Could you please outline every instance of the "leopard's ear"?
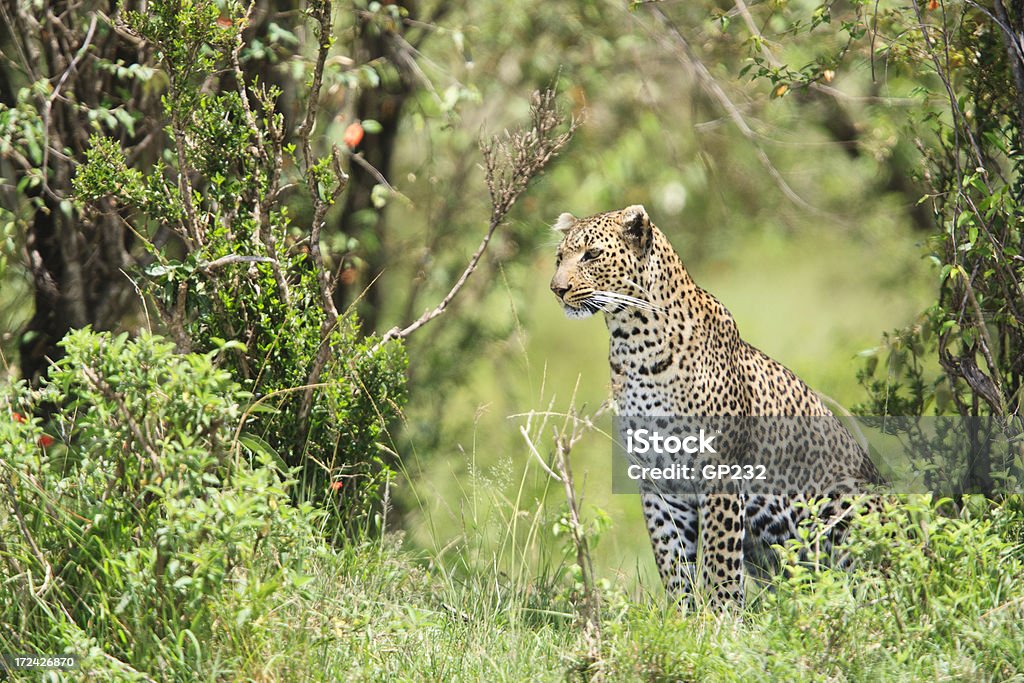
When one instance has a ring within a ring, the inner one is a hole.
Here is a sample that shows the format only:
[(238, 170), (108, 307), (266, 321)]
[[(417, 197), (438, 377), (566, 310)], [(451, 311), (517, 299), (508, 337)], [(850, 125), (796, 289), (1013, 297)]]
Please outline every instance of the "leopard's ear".
[(576, 225), (577, 218), (570, 213), (566, 212), (561, 214), (551, 228), (557, 232), (566, 233), (568, 232)]
[(638, 252), (641, 256), (645, 256), (651, 243), (651, 223), (645, 208), (641, 205), (632, 205), (622, 210), (620, 220), (624, 237)]

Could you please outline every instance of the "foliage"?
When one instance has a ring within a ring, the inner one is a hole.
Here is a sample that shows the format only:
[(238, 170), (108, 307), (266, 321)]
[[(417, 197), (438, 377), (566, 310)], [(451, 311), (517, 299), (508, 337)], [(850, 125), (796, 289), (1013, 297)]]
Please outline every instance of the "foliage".
[(892, 668), (915, 662), (920, 668), (915, 676), (928, 677), (928, 671), (945, 670), (954, 677), (962, 676), (1000, 679), (1020, 673), (1022, 651), (1014, 632), (1020, 604), (1008, 596), (1017, 594), (1024, 555), (1020, 544), (1023, 521), (1018, 501), (1001, 506), (977, 500), (957, 513), (949, 499), (933, 500), (926, 496), (911, 496), (853, 524), (848, 546), (858, 568), (854, 575), (832, 570), (813, 572), (793, 563), (765, 597), (766, 625), (785, 637), (764, 643), (767, 648), (801, 647), (823, 653), (816, 665), (819, 672), (843, 672), (847, 677), (888, 677)]
[[(850, 32), (850, 40), (861, 50), (873, 49), (872, 64), (884, 61), (886, 68), (912, 75), (920, 86), (914, 94), (924, 105), (906, 132), (917, 140), (926, 166), (927, 194), (920, 200), (933, 206), (935, 229), (928, 245), (939, 276), (938, 302), (924, 313), (917, 325), (893, 336), (878, 351), (887, 352), (886, 377), (875, 379), (876, 362), (872, 358), (861, 377), (872, 396), (862, 409), (879, 414), (921, 414), (926, 411), (967, 415), (1015, 416), (1020, 411), (1024, 367), (1020, 289), (1022, 278), (1021, 168), (1024, 133), (1019, 115), (1024, 95), (1019, 89), (1024, 60), (1016, 51), (1006, 52), (1024, 18), (1007, 13), (1000, 0), (990, 5), (928, 3), (905, 9), (884, 8), (869, 16), (867, 5), (856, 3), (845, 21), (860, 28)], [(944, 376), (933, 381), (926, 378), (927, 356), (936, 354)], [(803, 78), (798, 84), (808, 86), (814, 79)]]
[[(402, 551), (393, 537), (325, 548), (314, 530), (321, 515), (308, 504), (295, 508), (287, 492), (298, 483), (265, 456), (255, 470), (237, 452), (234, 438), (248, 397), (217, 363), (231, 348), (204, 354), (175, 355), (171, 342), (144, 335), (135, 341), (82, 330), (68, 338), (66, 355), (41, 393), (18, 384), (4, 394), (0, 437), (5, 481), (0, 567), (7, 590), (0, 599), (1, 644), (6, 651), (79, 652), (83, 677), (149, 680), (227, 678), (363, 680), (382, 676), (552, 680), (599, 675), (613, 679), (767, 679), (817, 680), (823, 677), (929, 680), (938, 675), (1006, 679), (1024, 671), (1018, 628), (1024, 596), (1021, 507), (1013, 500), (997, 506), (979, 500), (951, 517), (944, 502), (918, 498), (852, 525), (856, 571), (806, 570), (799, 547), (789, 549), (790, 562), (740, 619), (730, 613), (684, 612), (658, 595), (628, 594), (617, 582), (602, 581), (601, 639), (596, 651), (581, 635), (567, 601), (580, 587), (564, 508), (504, 499), (490, 480), (463, 501), (467, 525), (460, 553), (441, 548), (425, 557)], [(79, 398), (45, 432), (30, 411), (41, 400), (59, 401), (68, 392)], [(483, 540), (489, 533), (503, 540), (508, 565)], [(600, 515), (586, 527), (599, 531), (608, 524)], [(155, 446), (167, 455), (154, 461), (146, 453)], [(547, 556), (561, 538), (565, 549)]]
[[(0, 460), (3, 471), (0, 568), (7, 588), (0, 599), (0, 621), (6, 625), (0, 644), (6, 652), (80, 653), (84, 667), (130, 678), (135, 669), (165, 680), (190, 680), (189, 672), (239, 666), (248, 652), (256, 653), (271, 640), (261, 622), (295, 588), (306, 582), (302, 558), (316, 546), (314, 528), (319, 515), (307, 502), (296, 508), (288, 495), (297, 483), (291, 473), (261, 453), (254, 467), (239, 455), (236, 433), (248, 396), (217, 361), (231, 346), (203, 354), (177, 355), (168, 341), (145, 334), (135, 340), (83, 330), (72, 333), (63, 342), (66, 353), (41, 391), (29, 391), (23, 383), (4, 388), (0, 426)], [(33, 415), (43, 401), (64, 407), (46, 431)], [(234, 661), (224, 661), (223, 645), (235, 642)]]
[(883, 518), (861, 518), (853, 527), (850, 548), (855, 549), (859, 567), (853, 572), (817, 568), (817, 572), (798, 562), (800, 547), (794, 548), (785, 572), (777, 576), (740, 620), (725, 614), (712, 620), (701, 614), (680, 615), (650, 607), (635, 607), (622, 621), (605, 630), (612, 635), (608, 665), (614, 678), (730, 680), (819, 680), (823, 679), (922, 680), (971, 678), (1004, 680), (1021, 674), (1024, 658), (1018, 634), (1022, 588), (1019, 571), (1024, 560), (1020, 547), (1021, 513), (1016, 503), (953, 514), (948, 503), (918, 496), (888, 510)]
[[(96, 134), (74, 181), (75, 195), (95, 212), (112, 200), (145, 244), (154, 263), (145, 269), (145, 284), (163, 324), (182, 350), (209, 351), (225, 339), (240, 341), (223, 354), (226, 366), (253, 395), (273, 400), (252, 415), (251, 429), (258, 440), (245, 443), (279, 455), (289, 466), (302, 465), (305, 496), (312, 500), (330, 501), (348, 512), (337, 521), (359, 529), (390, 475), (376, 444), (404, 401), (404, 356), (400, 349), (362, 338), (351, 313), (338, 314), (333, 301), (333, 279), (318, 246), (325, 215), (346, 184), (341, 152), (336, 146), (328, 157), (316, 158), (309, 143), (309, 129), (296, 140), (286, 133), (283, 115), (275, 109), (280, 90), (247, 80), (238, 62), (245, 19), (240, 6), (228, 6), (232, 21), (220, 21), (221, 11), (211, 0), (191, 3), (159, 2), (146, 13), (127, 13), (124, 26), (156, 49), (157, 65), (168, 79), (163, 112), (170, 125), (167, 154), (145, 173), (131, 166), (116, 139)], [(283, 197), (285, 180), (304, 184), (314, 211), (312, 226), (303, 230), (293, 220)], [(210, 92), (199, 86), (224, 71), (234, 75), (234, 83)], [(160, 241), (160, 230), (171, 230), (179, 242)], [(285, 177), (285, 165), (302, 170), (296, 177)], [(315, 91), (307, 103), (315, 111), (318, 95)]]
[[(1007, 9), (1001, 0), (988, 3), (917, 3), (907, 6), (861, 2), (809, 6), (798, 2), (749, 7), (739, 1), (736, 15), (719, 14), (723, 31), (746, 37), (748, 63), (739, 73), (771, 85), (773, 98), (834, 99), (841, 108), (844, 93), (831, 84), (844, 71), (850, 85), (870, 69), (870, 87), (877, 92), (880, 82), (915, 106), (894, 116), (887, 97), (869, 97), (863, 115), (914, 142), (924, 170), (917, 173), (923, 188), (918, 203), (930, 207), (928, 251), (939, 275), (935, 301), (912, 326), (886, 336), (882, 345), (865, 355), (867, 362), (858, 376), (869, 397), (857, 410), (870, 415), (916, 416), (928, 413), (967, 416), (991, 415), (1006, 421), (1009, 435), (1020, 431), (1012, 419), (1020, 413), (1024, 375), (1024, 314), (1019, 293), (1024, 280), (1021, 165), (1024, 160), (1024, 130), (1019, 112), (1024, 104), (1024, 59), (1015, 41), (1024, 20), (1018, 4)], [(963, 488), (991, 494), (996, 492), (990, 476)]]

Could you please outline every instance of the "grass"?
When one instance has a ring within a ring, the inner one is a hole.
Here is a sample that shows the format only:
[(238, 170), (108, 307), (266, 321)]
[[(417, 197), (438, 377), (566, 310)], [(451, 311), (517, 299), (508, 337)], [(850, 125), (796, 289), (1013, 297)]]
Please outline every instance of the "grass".
[(742, 613), (685, 612), (665, 603), (658, 592), (630, 598), (620, 587), (604, 584), (601, 640), (595, 651), (582, 636), (565, 593), (551, 592), (551, 576), (511, 577), (499, 571), (444, 564), (402, 551), (394, 539), (333, 553), (318, 570), (314, 596), (283, 614), (284, 652), (301, 653), (294, 674), (331, 680), (557, 680), (591, 676), (617, 680), (1004, 680), (1024, 675), (1024, 653), (1019, 624), (1024, 611), (1024, 565), (1017, 537), (1022, 527), (1021, 513), (1010, 506), (945, 518), (927, 499), (908, 502), (889, 524), (867, 525), (858, 543), (873, 562), (855, 574), (793, 571)]
[[(19, 603), (33, 607), (32, 634), (0, 629), (0, 652), (19, 652), (27, 637), (42, 654), (80, 653), (83, 668), (71, 673), (49, 672), (44, 680), (309, 681), (736, 680), (1007, 680), (1024, 678), (1024, 545), (1024, 505), (1016, 498), (999, 505), (974, 500), (958, 511), (949, 502), (910, 497), (882, 517), (855, 526), (852, 544), (858, 558), (855, 572), (813, 571), (795, 561), (799, 548), (787, 549), (785, 568), (766, 590), (751, 590), (747, 607), (729, 610), (683, 609), (667, 601), (658, 584), (627, 570), (599, 575), (600, 614), (597, 630), (586, 630), (580, 620), (581, 576), (558, 488), (538, 497), (528, 492), (537, 468), (477, 468), (475, 451), (467, 452), (471, 474), (444, 514), (457, 514), (455, 528), (432, 516), (428, 490), (405, 481), (422, 502), (424, 528), (433, 528), (427, 548), (414, 548), (399, 534), (331, 546), (312, 530), (322, 517), (290, 502), (267, 465), (251, 470), (243, 464), (203, 496), (169, 500), (161, 518), (125, 511), (126, 555), (80, 553), (75, 534), (82, 520), (49, 517), (49, 505), (94, 504), (87, 479), (70, 480), (80, 492), (58, 500), (41, 487), (38, 507), (23, 506), (19, 520), (0, 516), (13, 532), (4, 538), (4, 567), (51, 563), (54, 570), (45, 587), (28, 582), (35, 596), (0, 595), (8, 627), (16, 622)], [(153, 571), (146, 545), (133, 542), (135, 520), (176, 530), (178, 549), (169, 551), (168, 574), (201, 615), (182, 608), (167, 582), (146, 591)], [(584, 530), (592, 547), (618, 534), (643, 536), (638, 526), (625, 528), (584, 501)], [(37, 442), (38, 426), (13, 420), (6, 427), (11, 449), (19, 437), (32, 446)], [(27, 533), (62, 551), (62, 565), (21, 541)], [(84, 601), (74, 606), (77, 622), (65, 620), (55, 594)], [(75, 579), (75, 569), (99, 562), (110, 569)], [(64, 579), (78, 581), (89, 593), (67, 595)], [(137, 614), (120, 608), (133, 592)], [(547, 430), (532, 422), (538, 447)], [(22, 585), (23, 574), (7, 574), (9, 585)], [(40, 680), (35, 673), (14, 675), (17, 680)], [(198, 587), (199, 577), (220, 577)]]
[[(741, 613), (683, 612), (653, 594), (630, 600), (619, 587), (605, 585), (601, 640), (595, 651), (581, 634), (565, 595), (552, 594), (548, 576), (518, 577), (409, 553), (396, 537), (335, 550), (320, 549), (310, 569), (313, 580), (266, 618), (261, 646), (232, 674), (198, 675), (194, 680), (372, 680), (539, 681), (594, 677), (610, 680), (1007, 680), (1024, 675), (1024, 649), (1020, 637), (1024, 584), (1020, 547), (1008, 536), (1021, 529), (1020, 512), (996, 509), (983, 518), (937, 516), (932, 505), (918, 501), (900, 520), (917, 519), (909, 530), (873, 529), (861, 541), (885, 570), (869, 569), (851, 575), (827, 571), (779, 579), (774, 588)], [(880, 550), (883, 532), (890, 548)], [(221, 643), (230, 652), (239, 643)]]
[(455, 578), (397, 549), (392, 540), (347, 549), (325, 561), (315, 572), (318, 590), (280, 616), (288, 627), (280, 644), (286, 652), (308, 654), (293, 658), (286, 680), (518, 680), (557, 678), (565, 651), (571, 650), (574, 635), (569, 615), (534, 617), (518, 597), (498, 584), (488, 588), (468, 577)]

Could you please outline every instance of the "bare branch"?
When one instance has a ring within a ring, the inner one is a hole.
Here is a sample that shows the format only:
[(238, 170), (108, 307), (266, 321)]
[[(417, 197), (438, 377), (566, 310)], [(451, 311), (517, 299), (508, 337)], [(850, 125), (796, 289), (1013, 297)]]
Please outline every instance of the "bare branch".
[(330, 336), (337, 325), (338, 314), (333, 295), (333, 286), (330, 275), (324, 265), (320, 239), (327, 212), (347, 185), (348, 176), (341, 168), (339, 149), (335, 145), (332, 149), (332, 163), (336, 186), (332, 188), (320, 188), (313, 156), (311, 137), (320, 104), (320, 93), (325, 65), (332, 42), (331, 29), (331, 12), (333, 5), (329, 0), (318, 0), (312, 7), (312, 15), (317, 22), (318, 51), (304, 120), (298, 132), (305, 169), (307, 186), (309, 190), (313, 207), (313, 216), (309, 240), (310, 258), (314, 265), (320, 291), (321, 303), (325, 316), (320, 332), (320, 343), (317, 355), (307, 379), (307, 386), (299, 412), (299, 419), (302, 432), (308, 427), (308, 417), (312, 408), (314, 387), (319, 384), (319, 379), (331, 356)]
[(86, 35), (80, 47), (58, 81), (53, 91), (43, 104), (43, 159), (41, 165), (43, 183), (46, 190), (52, 192), (49, 187), (48, 176), (50, 150), (50, 139), (52, 108), (54, 101), (59, 95), (61, 90), (69, 76), (75, 69), (91, 43), (94, 35), (97, 23), (97, 16), (93, 15)]
[(318, 47), (317, 61), (314, 68), (313, 77), (305, 117), (298, 133), (302, 147), (303, 156), (307, 171), (312, 167), (313, 156), (310, 138), (319, 108), (320, 100), (319, 96), (322, 83), (323, 74), (331, 43), (331, 12), (332, 2), (321, 0), (316, 3), (312, 3), (311, 14), (318, 23), (317, 31)]
[[(1024, 44), (1024, 31), (1015, 31), (1002, 0), (995, 0), (994, 5), (997, 16), (996, 22), (1002, 30), (1003, 40), (1006, 47), (1008, 60), (1016, 89), (1016, 106), (1018, 137), (1019, 143), (1024, 148)], [(1017, 23), (1024, 22), (1024, 17), (1016, 16)]]
[[(939, 50), (930, 34), (931, 25), (925, 22), (919, 7), (914, 3), (913, 9), (917, 19), (918, 27), (926, 48), (926, 53), (933, 64), (936, 72), (944, 86), (954, 119), (954, 133), (959, 135), (961, 129), (966, 136), (972, 150), (977, 167), (985, 168), (984, 160), (979, 146), (972, 132), (965, 115), (961, 108), (949, 75), (949, 64), (948, 45), (945, 54), (946, 68), (944, 68), (938, 57)], [(944, 25), (941, 30), (944, 41), (946, 38), (946, 33)], [(983, 177), (983, 181), (987, 183), (987, 179)]]
[(532, 180), (565, 148), (581, 123), (570, 117), (567, 127), (565, 119), (557, 110), (555, 90), (549, 89), (534, 93), (531, 109), (531, 128), (502, 134), (480, 144), (485, 163), (486, 183), (491, 199), (491, 216), (486, 233), (460, 276), (449, 291), (433, 309), (428, 309), (416, 320), (403, 328), (395, 327), (387, 331), (371, 350), (376, 351), (384, 344), (395, 339), (403, 339), (442, 314), (464, 286), (477, 267), (496, 230)]
[(520, 424), (519, 431), (527, 445), (530, 452), (535, 458), (545, 472), (556, 481), (563, 484), (562, 477), (551, 469), (544, 460), (529, 436), (528, 425), (529, 427), (529, 421), (526, 426)]
[(584, 594), (580, 610), (587, 639), (600, 640), (600, 606), (599, 595), (595, 586), (594, 575), (588, 540), (581, 519), (569, 457), (571, 450), (582, 437), (584, 432), (579, 423), (568, 416), (561, 430), (554, 428), (554, 438), (556, 453), (556, 464), (560, 472), (569, 512), (569, 524), (577, 555), (577, 564), (580, 568)]
[[(267, 169), (268, 180), (262, 200), (253, 204), (252, 213), (256, 223), (259, 227), (258, 234), (268, 257), (265, 261), (269, 263), (282, 300), (286, 306), (291, 307), (290, 287), (280, 267), (276, 238), (270, 228), (270, 207), (277, 196), (280, 179), (282, 135), (278, 125), (274, 124), (274, 115), (273, 111), (266, 117), (275, 159), (270, 158), (264, 144), (254, 144), (253, 151)], [(242, 29), (250, 24), (256, 4), (255, 0), (250, 0), (244, 19), (243, 27), (236, 32), (235, 42), (230, 54), (237, 89), (242, 107), (249, 129), (255, 133), (261, 130), (256, 121), (240, 60), (240, 53), (244, 45)], [(264, 109), (267, 110), (267, 102), (263, 101)], [(257, 93), (257, 102), (262, 100)]]
[(398, 194), (398, 190), (391, 184), (379, 170), (366, 160), (362, 153), (353, 153), (350, 157), (354, 162), (368, 172), (371, 176), (392, 193)]
[(246, 256), (230, 254), (200, 265), (202, 271), (209, 274), (218, 269), (225, 266), (241, 263), (273, 263), (274, 259), (263, 256)]

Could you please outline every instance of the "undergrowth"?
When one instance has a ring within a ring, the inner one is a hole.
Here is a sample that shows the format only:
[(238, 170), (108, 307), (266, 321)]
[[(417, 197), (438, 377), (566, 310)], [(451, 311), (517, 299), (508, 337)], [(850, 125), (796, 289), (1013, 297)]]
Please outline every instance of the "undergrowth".
[[(666, 602), (658, 586), (633, 595), (611, 577), (598, 577), (598, 635), (581, 627), (582, 577), (563, 499), (556, 486), (545, 499), (506, 498), (482, 472), (465, 492), (462, 533), (455, 543), (429, 551), (410, 551), (399, 534), (355, 537), (340, 543), (324, 532), (325, 512), (296, 495), (296, 470), (288, 470), (261, 448), (248, 449), (238, 427), (248, 395), (216, 364), (220, 352), (180, 355), (164, 340), (145, 335), (135, 340), (84, 331), (68, 336), (64, 358), (42, 392), (15, 385), (4, 389), (0, 439), (3, 479), (0, 519), (0, 653), (78, 654), (79, 669), (44, 673), (45, 680), (705, 680), (879, 680), (1008, 679), (1024, 675), (1024, 650), (1019, 625), (1024, 617), (1024, 512), (1018, 498), (998, 504), (970, 499), (957, 511), (949, 500), (907, 498), (878, 517), (858, 521), (851, 533), (855, 571), (810, 570), (793, 559), (743, 611), (686, 611)], [(583, 508), (581, 531), (594, 543), (610, 522), (592, 508)], [(40, 400), (66, 404), (60, 418), (45, 425), (31, 415)], [(796, 546), (783, 557), (800, 557)]]

